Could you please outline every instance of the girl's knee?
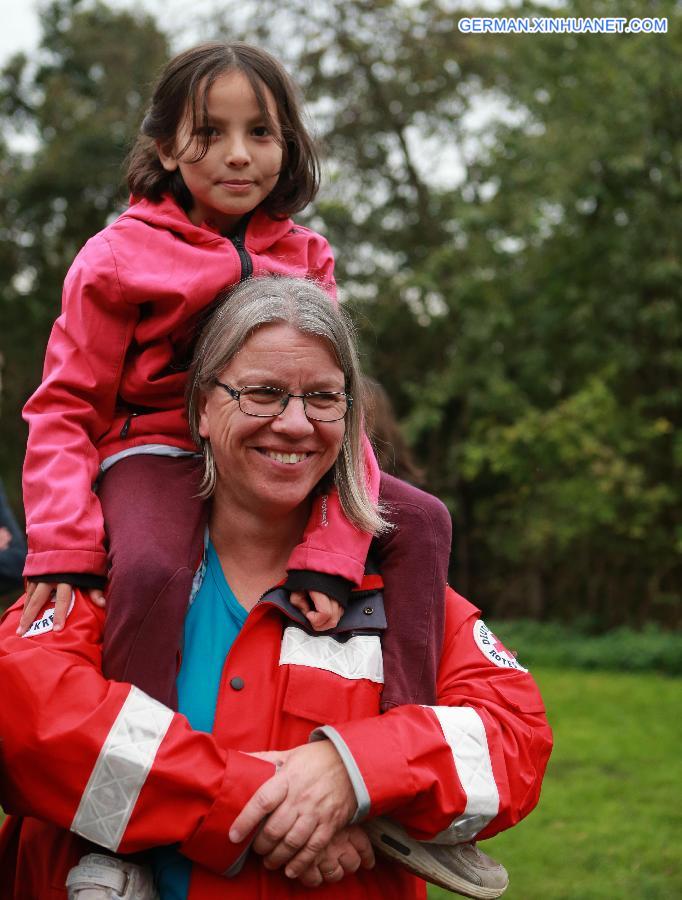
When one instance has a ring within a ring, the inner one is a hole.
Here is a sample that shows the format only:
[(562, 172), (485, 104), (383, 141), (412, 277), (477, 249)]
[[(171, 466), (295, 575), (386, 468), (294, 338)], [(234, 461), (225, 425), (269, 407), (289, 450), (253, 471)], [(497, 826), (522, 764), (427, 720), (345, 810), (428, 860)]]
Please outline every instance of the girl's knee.
[(408, 532), (417, 536), (422, 542), (431, 540), (440, 545), (445, 544), (449, 547), (452, 536), (452, 521), (449, 511), (443, 502), (436, 497), (408, 483), (382, 473), (380, 499), (387, 507), (388, 515), (398, 531)]
[(125, 554), (119, 554), (110, 571), (109, 580), (108, 603), (122, 602), (127, 605), (133, 604), (149, 608), (163, 591), (185, 571), (188, 584), (188, 592), (191, 586), (192, 572), (182, 562), (163, 556), (156, 556), (143, 546), (138, 551)]

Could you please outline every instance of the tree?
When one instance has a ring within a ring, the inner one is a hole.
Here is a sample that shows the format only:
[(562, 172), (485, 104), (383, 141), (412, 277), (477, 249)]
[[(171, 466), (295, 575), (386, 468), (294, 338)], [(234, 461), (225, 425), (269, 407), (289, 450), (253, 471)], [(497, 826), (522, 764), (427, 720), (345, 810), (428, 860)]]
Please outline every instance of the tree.
[(39, 381), (47, 335), (60, 307), (61, 285), (67, 269), (80, 246), (125, 204), (122, 163), (142, 117), (150, 84), (169, 54), (167, 41), (150, 16), (112, 10), (100, 1), (88, 3), (77, 0), (55, 0), (41, 10), (42, 39), (36, 61), (18, 53), (0, 74), (0, 117), (4, 133), (17, 132), (31, 148), (22, 151), (6, 144), (0, 147), (0, 205), (3, 223), (0, 233), (0, 306), (3, 318), (2, 345), (6, 364), (0, 470), (9, 475), (8, 488), (16, 500), (18, 492), (18, 478), (25, 442), (25, 431), (20, 416), (20, 407)]
[[(461, 35), (451, 0), (293, 0), (226, 0), (220, 19), (204, 25), (207, 35), (256, 40), (284, 59), (302, 87), (326, 152), (325, 187), (308, 218), (335, 246), (341, 295), (357, 314), (366, 366), (388, 389), (433, 491), (445, 499), (453, 513), (456, 537), (451, 581), (494, 613), (593, 618), (601, 626), (654, 618), (674, 624), (681, 618), (680, 437), (680, 186), (675, 164), (680, 155), (681, 16), (674, 0), (650, 0), (645, 15), (668, 17), (668, 34)], [(121, 204), (120, 163), (144, 107), (144, 86), (167, 54), (166, 41), (150, 19), (109, 10), (103, 3), (57, 0), (43, 12), (44, 42), (37, 68), (18, 57), (3, 72), (0, 110), (5, 125), (35, 135), (35, 150), (22, 154), (0, 145), (0, 194), (5, 224), (0, 252), (9, 394), (2, 419), (13, 423), (10, 441), (0, 448), (3, 468), (19, 466), (22, 438), (15, 433), (19, 406), (36, 382), (47, 329), (56, 312), (60, 282), (75, 251)], [(531, 2), (496, 15), (613, 16), (612, 3), (575, 0), (550, 7)], [(618, 16), (642, 16), (641, 4), (623, 0)]]
[[(250, 35), (286, 57), (317, 114), (331, 174), (313, 220), (333, 239), (342, 290), (360, 318), (367, 363), (392, 396), (435, 491), (449, 502), (457, 534), (453, 580), (497, 612), (594, 617), (602, 626), (654, 616), (676, 622), (680, 614), (679, 439), (673, 438), (680, 400), (679, 233), (679, 181), (673, 165), (680, 149), (680, 15), (674, 2), (652, 2), (645, 14), (669, 17), (667, 35), (461, 35), (450, 3), (348, 0), (311, 5), (293, 0), (285, 8), (262, 1)], [(552, 16), (611, 16), (612, 5), (579, 1), (552, 7)], [(547, 7), (529, 3), (498, 15), (548, 15)], [(472, 116), (485, 107), (500, 111), (472, 135)], [(630, 1), (619, 8), (619, 16), (642, 16), (641, 5)]]

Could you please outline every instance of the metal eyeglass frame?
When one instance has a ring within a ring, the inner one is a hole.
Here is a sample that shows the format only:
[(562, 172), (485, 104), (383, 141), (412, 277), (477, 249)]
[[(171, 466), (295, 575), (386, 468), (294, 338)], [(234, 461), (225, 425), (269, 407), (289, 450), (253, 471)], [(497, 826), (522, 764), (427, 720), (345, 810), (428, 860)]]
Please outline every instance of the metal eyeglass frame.
[[(237, 401), (241, 412), (246, 415), (261, 418), (274, 418), (282, 414), (288, 406), (289, 401), (293, 398), (302, 400), (304, 412), (309, 421), (328, 422), (335, 422), (344, 419), (352, 407), (353, 397), (345, 391), (317, 391), (309, 392), (299, 395), (266, 385), (247, 385), (238, 390), (214, 378), (214, 384), (227, 392), (233, 399)], [(256, 413), (246, 412), (241, 406), (240, 398), (243, 391), (251, 388), (266, 389), (280, 395), (282, 406), (278, 413)], [(346, 400), (346, 408), (343, 414), (334, 419), (320, 419), (309, 415), (306, 402), (306, 398), (321, 395), (339, 397), (343, 396)]]

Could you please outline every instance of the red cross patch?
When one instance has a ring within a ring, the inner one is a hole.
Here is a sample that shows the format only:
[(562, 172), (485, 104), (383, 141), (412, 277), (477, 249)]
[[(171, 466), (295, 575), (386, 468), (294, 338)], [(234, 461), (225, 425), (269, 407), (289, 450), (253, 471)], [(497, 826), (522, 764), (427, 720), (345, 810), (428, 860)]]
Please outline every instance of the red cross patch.
[(474, 639), (478, 647), (486, 658), (495, 665), (501, 668), (510, 668), (525, 672), (528, 670), (519, 664), (514, 655), (504, 647), (504, 646), (488, 628), (482, 620), (477, 620), (474, 624), (473, 633)]

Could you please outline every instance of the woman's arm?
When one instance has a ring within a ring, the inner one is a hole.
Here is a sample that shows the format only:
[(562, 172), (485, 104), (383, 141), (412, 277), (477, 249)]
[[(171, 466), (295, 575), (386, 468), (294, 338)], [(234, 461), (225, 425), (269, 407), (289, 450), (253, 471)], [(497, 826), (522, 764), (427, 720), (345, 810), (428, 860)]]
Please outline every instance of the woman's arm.
[[(337, 750), (338, 761), (325, 749), (328, 769), (335, 770), (342, 758), (359, 806), (357, 819), (385, 815), (403, 824), (414, 838), (456, 844), (478, 837), (488, 837), (515, 824), (536, 805), (552, 742), (540, 694), (531, 676), (486, 632), (475, 608), (448, 588), (446, 600), (446, 633), (439, 671), (437, 704), (431, 707), (411, 705), (398, 707), (385, 714), (318, 729), (314, 736), (327, 737)], [(326, 814), (317, 797), (324, 777), (317, 765), (318, 745), (291, 751), (281, 769), (253, 796), (236, 821), (230, 836), (239, 839), (268, 813), (271, 849), (263, 848), (297, 875), (314, 849), (286, 826), (295, 808), (298, 817), (317, 816), (316, 829), (326, 827), (325, 814), (333, 821), (347, 810), (347, 784), (327, 800)]]
[(457, 843), (490, 836), (517, 823), (534, 808), (539, 798), (541, 784), (553, 741), (540, 694), (532, 676), (488, 632), (473, 606), (448, 587), (446, 601), (446, 633), (438, 676), (436, 706), (400, 706), (381, 716), (322, 729), (352, 760), (368, 800), (365, 816), (387, 815), (403, 824), (415, 839)]
[(226, 838), (234, 819), (249, 797), (273, 774), (273, 764), (239, 752), (221, 750), (211, 735), (191, 730), (186, 720), (130, 685), (107, 681), (100, 672), (103, 611), (77, 597), (69, 615), (68, 629), (55, 633), (51, 627), (51, 608), (47, 609), (25, 638), (14, 635), (21, 610), (21, 600), (4, 615), (0, 629), (0, 733), (2, 737), (3, 766), (0, 775), (0, 796), (7, 812), (46, 819), (115, 852), (130, 853), (156, 845), (178, 843), (185, 856), (220, 874), (229, 870), (243, 851), (246, 844), (235, 845)]

